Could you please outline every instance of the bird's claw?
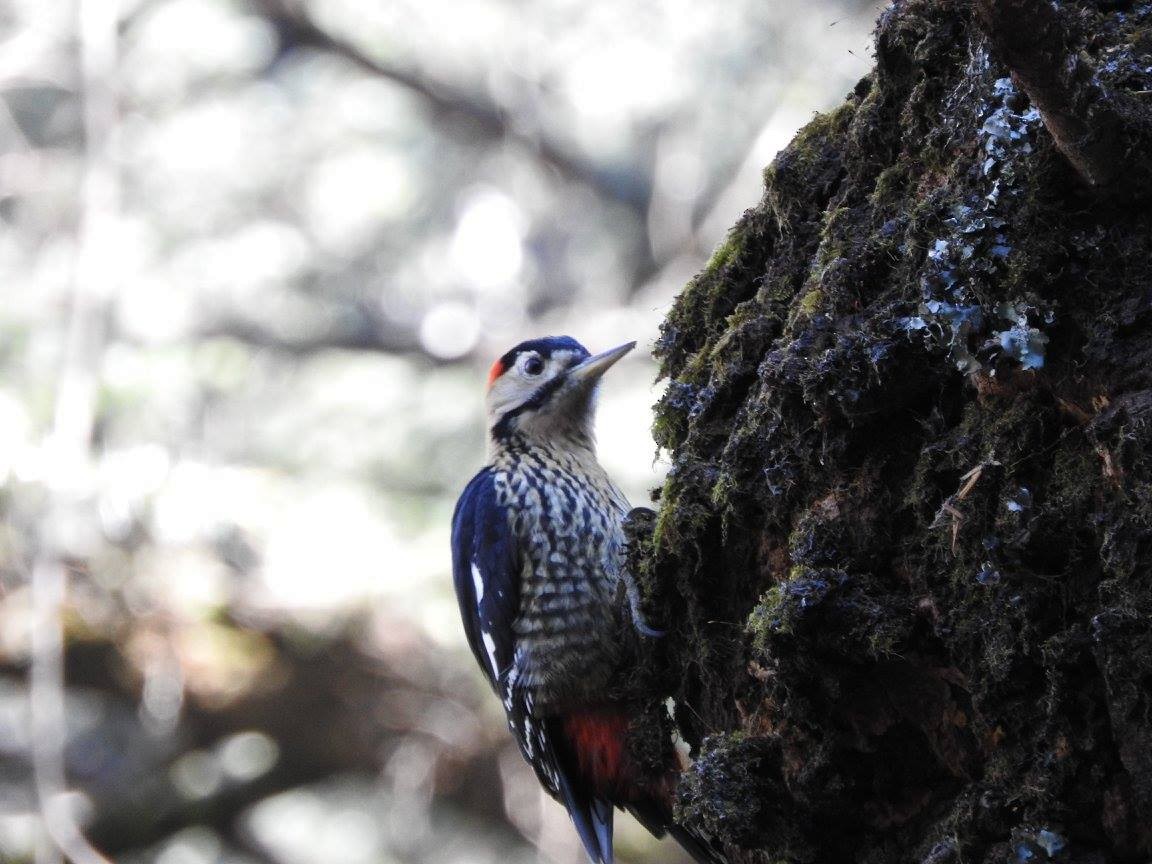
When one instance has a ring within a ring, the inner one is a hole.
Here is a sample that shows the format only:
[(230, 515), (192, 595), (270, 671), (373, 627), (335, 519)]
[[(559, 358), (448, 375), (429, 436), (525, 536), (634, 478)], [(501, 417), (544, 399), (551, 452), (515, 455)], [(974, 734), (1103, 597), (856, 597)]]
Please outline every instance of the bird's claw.
[(643, 636), (651, 638), (662, 638), (667, 634), (667, 630), (655, 628), (649, 625), (641, 618), (637, 618), (634, 612), (633, 623), (636, 631)]
[(629, 605), (634, 629), (643, 636), (650, 638), (661, 638), (666, 635), (666, 630), (653, 627), (648, 623), (640, 607), (639, 593), (634, 584), (630, 584), (628, 594)]

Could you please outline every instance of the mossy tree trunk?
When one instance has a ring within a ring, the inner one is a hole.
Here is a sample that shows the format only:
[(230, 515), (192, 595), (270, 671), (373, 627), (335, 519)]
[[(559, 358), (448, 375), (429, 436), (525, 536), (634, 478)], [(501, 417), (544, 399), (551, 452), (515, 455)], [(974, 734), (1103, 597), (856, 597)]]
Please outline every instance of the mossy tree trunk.
[(1152, 3), (906, 0), (885, 11), (877, 30), (876, 68), (836, 111), (815, 118), (765, 172), (765, 192), (668, 314), (658, 352), (671, 385), (657, 409), (656, 438), (674, 457), (657, 518), (633, 524), (632, 560), (656, 619), (673, 623), (660, 648), (666, 689), (675, 694), (676, 720), (698, 757), (679, 787), (679, 811), (726, 842), (736, 862), (1147, 861), (1152, 854), (1152, 213), (1148, 202), (1152, 103)]

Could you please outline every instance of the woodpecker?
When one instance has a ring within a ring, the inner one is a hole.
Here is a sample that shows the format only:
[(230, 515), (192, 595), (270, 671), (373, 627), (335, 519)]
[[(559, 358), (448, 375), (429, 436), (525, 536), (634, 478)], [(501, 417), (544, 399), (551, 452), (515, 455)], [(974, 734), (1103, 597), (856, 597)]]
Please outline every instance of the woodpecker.
[(623, 571), (623, 521), (630, 505), (596, 459), (592, 423), (600, 376), (636, 346), (633, 341), (594, 356), (575, 339), (564, 336), (522, 341), (491, 366), (486, 401), (490, 459), (464, 489), (454, 512), (452, 530), (454, 583), (467, 641), (486, 679), (501, 699), (512, 734), (545, 790), (566, 807), (592, 864), (612, 864), (613, 807), (627, 809), (657, 837), (669, 832), (699, 863), (722, 864), (726, 859), (709, 840), (672, 821), (671, 799), (678, 767), (672, 764), (657, 777), (645, 776), (629, 753), (627, 738), (634, 708), (608, 696), (608, 684), (622, 661), (619, 613), (623, 594), (635, 628), (646, 637), (660, 636), (641, 616), (635, 582)]

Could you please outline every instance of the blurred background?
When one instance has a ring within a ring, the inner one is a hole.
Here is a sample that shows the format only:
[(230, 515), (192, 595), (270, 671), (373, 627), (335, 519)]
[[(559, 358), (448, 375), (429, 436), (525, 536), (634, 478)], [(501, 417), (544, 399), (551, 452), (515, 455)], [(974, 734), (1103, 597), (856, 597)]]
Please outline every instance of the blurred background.
[[(582, 861), (564, 810), (540, 795), (463, 643), (451, 587), (447, 528), (455, 496), (483, 459), (482, 385), (490, 361), (522, 338), (567, 332), (595, 351), (637, 338), (642, 349), (607, 376), (598, 423), (602, 461), (639, 504), (663, 470), (648, 432), (655, 369), (645, 354), (673, 298), (760, 190), (760, 171), (814, 111), (832, 107), (867, 69), (876, 1), (466, 0), (7, 0), (0, 8), (0, 774), (0, 861), (87, 862), (350, 864)], [(625, 862), (682, 860), (633, 824), (621, 824), (617, 849)]]

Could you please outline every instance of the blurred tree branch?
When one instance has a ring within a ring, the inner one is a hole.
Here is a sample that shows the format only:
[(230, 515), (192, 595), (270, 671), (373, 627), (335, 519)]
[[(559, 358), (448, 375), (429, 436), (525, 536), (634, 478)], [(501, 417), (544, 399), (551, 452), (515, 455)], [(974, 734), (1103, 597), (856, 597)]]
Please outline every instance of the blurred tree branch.
[(417, 353), (435, 359), (422, 349), (414, 331), (410, 328), (390, 325), (371, 312), (362, 309), (350, 326), (319, 326), (305, 334), (291, 335), (279, 332), (273, 327), (248, 319), (236, 317), (222, 317), (197, 329), (195, 335), (197, 339), (224, 338), (234, 339), (254, 347), (270, 349), (293, 356), (304, 356), (327, 350), (354, 350), (392, 354)]
[[(383, 772), (396, 742), (412, 735), (427, 741), (435, 756), (434, 781), (439, 795), (494, 824), (502, 820), (502, 800), (484, 791), (500, 787), (498, 757), (504, 739), (489, 740), (478, 726), (468, 735), (475, 708), (462, 702), (458, 681), (441, 675), (448, 664), (427, 646), (404, 652), (403, 665), (392, 668), (389, 658), (366, 655), (351, 633), (319, 646), (300, 643), (288, 634), (274, 631), (264, 634), (275, 649), (275, 659), (245, 693), (228, 702), (205, 701), (189, 694), (177, 732), (177, 746), (164, 765), (136, 765), (137, 777), (107, 771), (78, 785), (92, 798), (97, 819), (87, 829), (87, 835), (111, 856), (151, 846), (185, 828), (202, 824), (250, 851), (259, 851), (242, 829), (239, 819), (247, 808), (275, 794), (339, 775)], [(181, 756), (196, 750), (206, 751), (233, 734), (256, 731), (268, 736), (278, 746), (278, 762), (266, 773), (250, 781), (225, 783), (204, 798), (189, 798), (173, 785), (171, 768)], [(140, 703), (143, 684), (115, 643), (100, 640), (68, 641), (64, 672), (71, 687), (95, 690), (128, 707)], [(427, 725), (441, 709), (459, 712), (462, 734), (448, 741)], [(25, 671), (18, 663), (2, 662), (0, 676), (22, 677)]]
[[(250, 0), (251, 7), (266, 20), (279, 37), (281, 53), (303, 48), (330, 54), (373, 76), (383, 78), (417, 95), (441, 121), (466, 122), (470, 136), (512, 142), (566, 179), (588, 189), (602, 201), (626, 208), (632, 215), (636, 231), (628, 282), (631, 292), (640, 290), (687, 250), (699, 252), (711, 246), (711, 238), (700, 238), (699, 229), (735, 176), (756, 136), (752, 134), (744, 150), (736, 149), (738, 156), (719, 166), (696, 200), (687, 205), (687, 232), (669, 244), (655, 243), (651, 221), (658, 148), (673, 120), (665, 118), (638, 136), (640, 155), (627, 165), (597, 163), (546, 130), (515, 121), (523, 113), (504, 105), (479, 88), (462, 88), (427, 71), (384, 60), (361, 46), (320, 26), (309, 14), (305, 4), (291, 0)], [(411, 329), (378, 321), (378, 316), (368, 314), (361, 325), (328, 328), (319, 333), (295, 336), (281, 334), (261, 322), (227, 319), (215, 322), (199, 331), (203, 336), (225, 336), (292, 355), (305, 355), (332, 348), (393, 353), (421, 352), (419, 343)]]
[(65, 748), (67, 738), (64, 611), (70, 582), (66, 562), (74, 553), (76, 525), (83, 524), (92, 493), (85, 478), (92, 461), (91, 447), (101, 359), (105, 343), (104, 310), (117, 276), (115, 259), (107, 254), (119, 213), (121, 186), (114, 158), (118, 110), (117, 73), (119, 4), (110, 0), (83, 0), (76, 6), (75, 30), (79, 44), (79, 71), (82, 84), (84, 141), (74, 273), (66, 316), (60, 371), (56, 379), (51, 425), (39, 448), (55, 466), (43, 479), (43, 505), (33, 533), (35, 560), (31, 570), (32, 611), (29, 698), (32, 773), (43, 838), (36, 851), (36, 864), (55, 864), (65, 859), (76, 864), (109, 864), (106, 858), (84, 837), (70, 801)]
[(338, 56), (364, 71), (386, 79), (419, 95), (437, 115), (464, 118), (479, 132), (487, 137), (515, 142), (560, 172), (565, 178), (585, 186), (602, 198), (626, 206), (644, 218), (651, 195), (651, 178), (632, 170), (597, 164), (538, 130), (525, 130), (510, 121), (511, 114), (486, 94), (478, 91), (465, 91), (450, 82), (435, 80), (426, 73), (400, 67), (371, 56), (358, 46), (320, 28), (300, 5), (289, 0), (251, 0), (252, 5), (279, 34), (282, 49), (311, 48)]

